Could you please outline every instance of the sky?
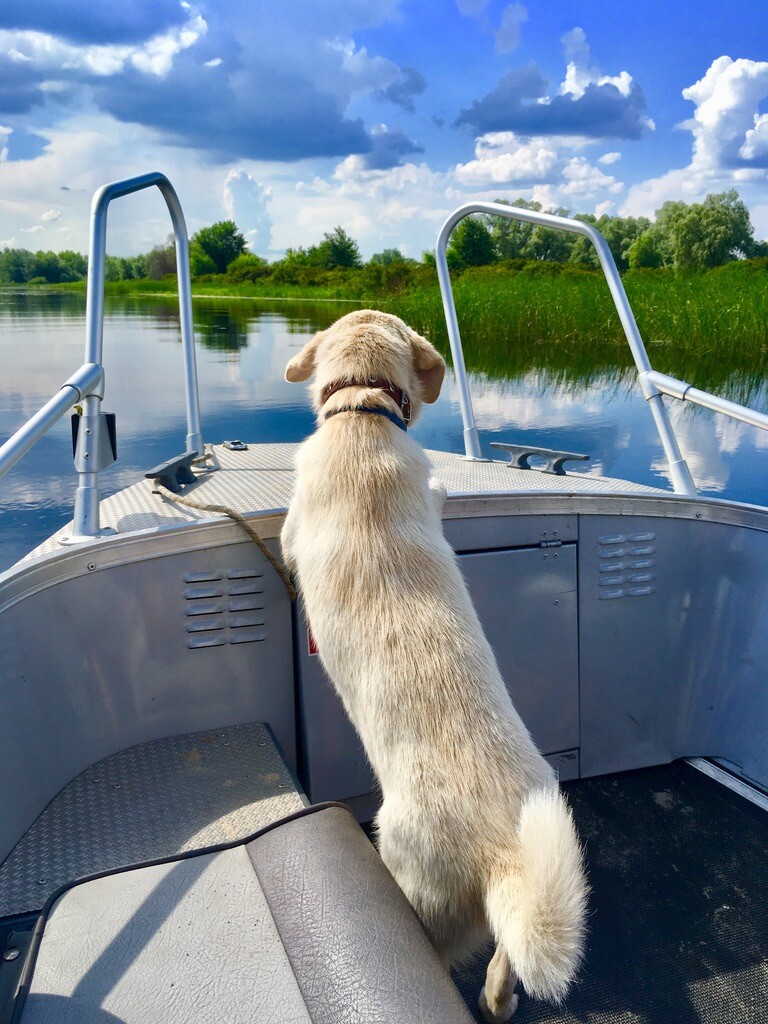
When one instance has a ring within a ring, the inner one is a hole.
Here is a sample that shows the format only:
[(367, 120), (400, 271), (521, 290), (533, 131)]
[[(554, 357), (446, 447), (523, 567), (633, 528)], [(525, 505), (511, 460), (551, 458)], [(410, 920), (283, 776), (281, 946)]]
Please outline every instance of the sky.
[[(357, 240), (365, 257), (394, 246), (415, 259), (433, 246), (438, 229), (454, 208), (471, 200), (527, 198), (572, 212), (651, 217), (666, 200), (700, 201), (708, 194), (736, 188), (749, 208), (757, 239), (768, 238), (768, 0), (526, 0), (121, 0), (0, 0), (0, 247), (87, 251), (90, 196), (103, 183), (155, 170), (164, 171), (180, 195), (190, 233), (216, 221), (233, 218), (256, 254), (277, 260), (287, 247), (314, 244), (339, 224)], [(169, 228), (161, 197), (152, 193), (115, 201), (109, 211), (108, 252), (135, 255), (165, 241)]]

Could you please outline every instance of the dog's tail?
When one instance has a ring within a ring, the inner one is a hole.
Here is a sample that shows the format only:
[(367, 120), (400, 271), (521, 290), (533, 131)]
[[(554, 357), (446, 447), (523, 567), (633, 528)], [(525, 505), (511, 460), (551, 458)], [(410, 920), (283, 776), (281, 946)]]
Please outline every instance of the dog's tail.
[(558, 1002), (562, 1001), (578, 969), (583, 952), (588, 889), (583, 868), (582, 853), (570, 811), (558, 790), (554, 788), (534, 790), (524, 800), (518, 824), (518, 855), (491, 878), (486, 893), (486, 907), (491, 931), (509, 956), (512, 966), (530, 995)]

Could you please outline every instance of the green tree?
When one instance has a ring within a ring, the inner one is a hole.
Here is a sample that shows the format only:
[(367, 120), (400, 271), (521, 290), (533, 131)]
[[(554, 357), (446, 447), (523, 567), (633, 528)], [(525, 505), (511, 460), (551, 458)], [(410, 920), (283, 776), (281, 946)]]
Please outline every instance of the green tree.
[(176, 265), (175, 248), (171, 245), (161, 246), (157, 245), (146, 255), (146, 271), (147, 277), (153, 280), (158, 280), (165, 276), (176, 272)]
[[(567, 262), (570, 258), (575, 236), (560, 229), (547, 228), (541, 225), (535, 225), (531, 233), (525, 256), (530, 259), (558, 262)], [(559, 206), (552, 212), (560, 216), (568, 216), (569, 211)]]
[[(619, 271), (624, 272), (629, 266), (629, 253), (637, 238), (650, 227), (650, 221), (646, 218), (618, 217), (603, 215), (599, 218), (588, 214), (578, 214), (573, 218), (593, 225), (600, 231), (607, 243)], [(577, 235), (572, 243), (569, 261), (583, 264), (595, 269), (599, 269), (599, 260), (592, 242), (584, 236)]]
[[(505, 260), (530, 258), (530, 240), (535, 225), (528, 223), (499, 216), (489, 216), (483, 218), (490, 231), (499, 259)], [(510, 203), (506, 200), (500, 199), (494, 200), (500, 204), (537, 212), (541, 212), (541, 205), (537, 202), (519, 198)]]
[(86, 256), (71, 250), (64, 250), (58, 253), (59, 262), (62, 269), (61, 281), (75, 281), (84, 279), (87, 275), (88, 260)]
[(243, 252), (228, 265), (227, 272), (227, 278), (235, 283), (246, 282), (253, 282), (270, 274), (271, 269), (269, 263), (264, 259), (250, 252)]
[(663, 251), (660, 242), (660, 232), (652, 225), (635, 239), (629, 250), (628, 257), (628, 265), (630, 269), (639, 269), (643, 268), (658, 269), (663, 265), (664, 259)]
[(398, 248), (387, 248), (380, 252), (372, 255), (368, 263), (381, 266), (387, 266), (396, 263), (406, 263), (406, 259)]
[(362, 260), (357, 242), (348, 235), (341, 226), (337, 226), (330, 232), (324, 234), (323, 240), (316, 249), (321, 258), (321, 265), (328, 269), (333, 269), (338, 267), (349, 268), (354, 268), (362, 266)]
[(34, 257), (32, 253), (23, 249), (5, 248), (0, 255), (0, 283), (27, 283), (33, 275)]
[(189, 253), (190, 274), (194, 277), (200, 276), (204, 274), (213, 274), (217, 273), (217, 267), (214, 261), (201, 247), (194, 239), (190, 244)]
[(703, 268), (716, 266), (737, 258), (750, 255), (755, 244), (748, 210), (735, 189), (724, 193), (707, 195), (703, 203), (690, 205), (682, 216), (675, 222), (674, 241), (674, 263), (680, 267)]
[(459, 269), (470, 266), (483, 266), (494, 262), (498, 259), (495, 245), (490, 232), (481, 219), (474, 216), (468, 216), (458, 223), (451, 236), (447, 251), (449, 266)]
[(35, 279), (42, 280), (48, 283), (59, 283), (62, 279), (62, 268), (57, 254), (51, 251), (36, 251), (33, 256), (32, 273), (30, 280)]
[(230, 263), (246, 250), (247, 246), (245, 238), (231, 219), (213, 224), (196, 232), (191, 241), (193, 245), (197, 245), (202, 252), (206, 254), (214, 264), (216, 273), (224, 273)]

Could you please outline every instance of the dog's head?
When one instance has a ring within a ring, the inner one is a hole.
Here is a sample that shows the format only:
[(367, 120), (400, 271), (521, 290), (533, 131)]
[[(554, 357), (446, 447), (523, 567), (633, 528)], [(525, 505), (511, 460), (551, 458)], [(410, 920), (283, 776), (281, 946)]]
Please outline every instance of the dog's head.
[(323, 390), (327, 385), (342, 381), (363, 381), (384, 377), (409, 395), (413, 409), (412, 420), (416, 416), (423, 402), (432, 403), (437, 400), (445, 373), (445, 362), (432, 344), (415, 332), (396, 316), (373, 310), (358, 310), (343, 316), (327, 329), (316, 334), (287, 365), (285, 375), (289, 382), (303, 382), (316, 375), (311, 390), (315, 411), (321, 410)]

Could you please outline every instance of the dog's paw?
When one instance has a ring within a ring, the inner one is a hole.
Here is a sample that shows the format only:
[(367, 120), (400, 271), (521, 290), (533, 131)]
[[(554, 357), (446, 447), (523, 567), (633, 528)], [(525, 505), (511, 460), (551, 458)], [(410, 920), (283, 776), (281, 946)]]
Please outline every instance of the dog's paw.
[(486, 996), (485, 987), (482, 988), (479, 998), (479, 1008), (485, 1020), (491, 1024), (505, 1024), (509, 1021), (516, 1011), (518, 1006), (519, 998), (516, 993), (512, 993), (508, 1000), (494, 1010), (489, 1007)]

